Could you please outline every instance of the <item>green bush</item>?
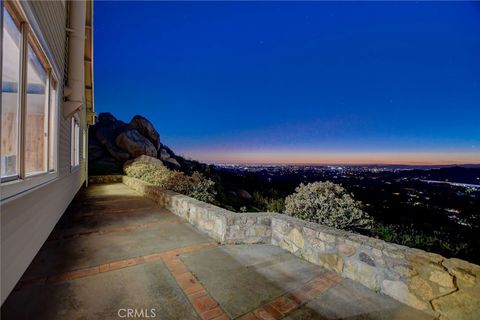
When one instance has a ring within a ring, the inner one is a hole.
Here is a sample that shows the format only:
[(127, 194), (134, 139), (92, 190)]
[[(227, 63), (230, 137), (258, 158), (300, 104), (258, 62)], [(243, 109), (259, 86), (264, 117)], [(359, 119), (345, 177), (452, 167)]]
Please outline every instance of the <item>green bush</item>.
[(404, 245), (409, 247), (413, 247), (435, 252), (449, 256), (468, 256), (475, 253), (470, 249), (475, 247), (475, 243), (468, 243), (463, 239), (461, 234), (455, 235), (443, 229), (437, 230), (418, 230), (413, 227), (415, 226), (393, 225), (377, 222), (369, 231), (368, 235), (376, 237), (386, 241)]
[(285, 199), (277, 199), (271, 198), (267, 200), (266, 207), (267, 212), (272, 212), (281, 213), (284, 211), (285, 205)]
[(142, 180), (159, 186), (167, 188), (167, 185), (170, 178), (171, 172), (168, 168), (155, 164), (148, 163), (137, 161), (130, 165), (125, 169), (125, 172), (128, 176)]
[(352, 196), (340, 185), (328, 181), (326, 182), (318, 182), (310, 183), (306, 185), (302, 184), (296, 188), (294, 193), (286, 197), (285, 202), (285, 213), (292, 216), (305, 220), (337, 228), (350, 230), (368, 228), (371, 224), (371, 220), (368, 214), (361, 209), (361, 202), (354, 200)]
[(188, 189), (186, 194), (201, 201), (213, 203), (215, 199), (216, 191), (214, 190), (215, 184), (213, 181), (207, 178), (202, 174), (196, 171), (190, 176), (188, 176)]
[(259, 192), (255, 192), (253, 195), (253, 201), (255, 205), (259, 207), (260, 210), (270, 212), (282, 213), (284, 210), (285, 200), (282, 198), (280, 198), (264, 196)]
[(213, 202), (215, 199), (214, 182), (208, 179), (198, 172), (194, 172), (191, 176), (186, 175), (182, 172), (171, 170), (161, 165), (137, 161), (127, 167), (125, 171), (128, 176), (142, 180), (161, 187), (170, 190), (187, 195), (204, 202)]

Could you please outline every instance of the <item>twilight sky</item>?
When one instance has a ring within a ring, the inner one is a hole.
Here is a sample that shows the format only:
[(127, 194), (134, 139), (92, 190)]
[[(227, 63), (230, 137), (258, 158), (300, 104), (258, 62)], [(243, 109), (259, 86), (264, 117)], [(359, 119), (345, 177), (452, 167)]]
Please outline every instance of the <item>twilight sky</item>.
[(281, 2), (111, 2), (97, 1), (95, 6), (95, 107), (97, 112), (110, 112), (126, 122), (135, 114), (142, 114), (152, 121), (160, 133), (162, 141), (179, 154), (207, 162), (302, 163), (480, 163), (480, 3), (462, 3), (316, 2), (295, 3)]

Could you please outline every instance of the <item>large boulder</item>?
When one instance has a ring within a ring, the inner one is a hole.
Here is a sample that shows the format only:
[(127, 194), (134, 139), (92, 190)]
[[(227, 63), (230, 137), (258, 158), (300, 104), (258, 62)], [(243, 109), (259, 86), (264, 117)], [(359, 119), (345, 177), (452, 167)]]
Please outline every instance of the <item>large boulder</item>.
[(176, 157), (175, 153), (167, 146), (165, 144), (161, 144), (161, 149), (165, 149), (163, 150), (172, 157)]
[(91, 161), (103, 158), (104, 157), (108, 154), (103, 147), (102, 147), (98, 145), (89, 145), (88, 155), (89, 161)]
[(106, 149), (100, 144), (96, 137), (96, 130), (95, 126), (91, 126), (87, 129), (89, 129), (88, 140), (88, 144), (89, 148), (88, 151), (88, 155), (89, 161), (99, 159), (107, 155), (108, 153)]
[(131, 157), (129, 153), (119, 148), (115, 142), (117, 136), (114, 130), (110, 127), (99, 127), (95, 129), (95, 134), (99, 144), (106, 148), (106, 149), (112, 157), (121, 162), (127, 161)]
[(144, 155), (155, 157), (157, 156), (157, 150), (155, 146), (146, 138), (140, 134), (137, 130), (133, 129), (129, 129), (121, 133), (116, 137), (115, 142), (119, 147), (127, 151), (131, 156), (135, 158), (139, 156)]
[(165, 160), (163, 161), (165, 161), (171, 165), (174, 169), (179, 169), (181, 166), (175, 158), (169, 158)]
[(100, 113), (97, 118), (99, 124), (102, 125), (107, 125), (107, 126), (117, 121), (118, 121), (112, 114), (108, 113)]
[(108, 112), (103, 112), (98, 116), (98, 120), (94, 127), (96, 132), (97, 130), (101, 128), (107, 128), (110, 133), (110, 135), (114, 139), (110, 138), (109, 141), (114, 142), (116, 137), (121, 133), (127, 129), (128, 125), (124, 122), (120, 120), (118, 120)]
[(161, 148), (158, 153), (159, 158), (163, 160), (170, 158), (171, 156), (167, 151), (166, 149), (162, 148)]
[(129, 124), (129, 128), (136, 129), (141, 135), (145, 137), (155, 146), (156, 150), (157, 150), (161, 147), (160, 140), (160, 136), (150, 121), (144, 117), (139, 115), (135, 115), (132, 119)]
[(95, 129), (95, 136), (98, 141), (101, 145), (106, 146), (115, 142), (116, 135), (115, 133), (110, 127), (106, 126), (100, 126)]
[(119, 166), (121, 171), (125, 163), (127, 165), (132, 162), (130, 159), (137, 158), (143, 155), (162, 163), (170, 169), (181, 170), (191, 174), (193, 171), (198, 170), (199, 163), (192, 161), (188, 161), (174, 154), (172, 150), (160, 142), (160, 136), (150, 121), (144, 117), (139, 115), (134, 116), (128, 124), (115, 118), (111, 113), (99, 113), (96, 124), (89, 128), (89, 160), (99, 169), (103, 168), (107, 171), (118, 170)]
[(141, 162), (163, 166), (163, 162), (160, 160), (156, 158), (144, 155), (142, 155), (134, 159), (129, 160), (124, 163), (123, 168), (124, 172), (125, 172), (127, 168), (131, 165), (136, 162)]
[(181, 166), (176, 159), (174, 154), (169, 148), (162, 145), (158, 151), (158, 153), (157, 157), (163, 161), (168, 164), (175, 169), (177, 169), (181, 167)]
[(251, 194), (247, 191), (243, 189), (238, 189), (240, 190), (236, 190), (238, 191), (236, 192), (239, 197), (246, 200), (251, 200), (252, 198)]
[(121, 149), (117, 146), (114, 144), (109, 144), (107, 147), (107, 149), (110, 155), (118, 161), (121, 162), (123, 162), (131, 158), (131, 155), (127, 152)]
[[(91, 132), (95, 134), (90, 136), (95, 137), (98, 142), (98, 144), (105, 148), (111, 156), (119, 162), (123, 162), (131, 158), (130, 154), (124, 150), (120, 149), (115, 142), (116, 137), (126, 129), (127, 125), (122, 121), (117, 120), (114, 116), (109, 113), (101, 113), (98, 118), (98, 121), (93, 130)], [(98, 149), (93, 147), (92, 151), (99, 154), (100, 153)]]
[(116, 160), (112, 157), (107, 155), (103, 157), (89, 162), (89, 175), (99, 175), (118, 174), (122, 174), (122, 165)]

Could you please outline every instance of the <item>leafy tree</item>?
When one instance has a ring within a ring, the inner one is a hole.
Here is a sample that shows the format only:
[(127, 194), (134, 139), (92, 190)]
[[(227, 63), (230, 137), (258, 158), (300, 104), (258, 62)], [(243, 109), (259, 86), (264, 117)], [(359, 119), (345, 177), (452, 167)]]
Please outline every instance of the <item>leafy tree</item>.
[(285, 202), (285, 213), (292, 216), (305, 220), (337, 228), (350, 230), (368, 228), (371, 223), (371, 219), (368, 214), (361, 209), (362, 205), (361, 202), (354, 200), (351, 194), (347, 193), (345, 189), (340, 185), (328, 181), (326, 182), (314, 182), (306, 185), (302, 184), (296, 188), (294, 193), (286, 197)]

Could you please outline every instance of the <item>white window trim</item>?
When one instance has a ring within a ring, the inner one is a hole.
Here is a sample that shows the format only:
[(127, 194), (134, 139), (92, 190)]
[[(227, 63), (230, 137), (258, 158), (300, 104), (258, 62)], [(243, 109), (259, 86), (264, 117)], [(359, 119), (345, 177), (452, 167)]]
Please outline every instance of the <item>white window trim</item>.
[[(49, 84), (52, 75), (56, 81), (57, 86), (56, 91), (57, 98), (55, 108), (56, 115), (55, 117), (54, 132), (48, 134), (54, 134), (54, 153), (53, 157), (56, 159), (53, 171), (49, 171), (48, 162), (49, 153), (46, 154), (46, 171), (35, 175), (27, 176), (21, 172), (24, 164), (20, 162), (20, 175), (13, 179), (7, 178), (0, 182), (1, 189), (0, 198), (2, 202), (8, 199), (12, 198), (36, 188), (58, 178), (58, 151), (59, 131), (60, 87), (58, 67), (51, 60), (52, 55), (48, 48), (44, 46), (43, 36), (38, 33), (38, 24), (32, 14), (26, 14), (24, 4), (20, 3), (22, 6), (17, 8), (24, 25), (21, 29), (22, 35), (22, 46), (26, 47), (26, 43), (28, 43), (28, 34), (30, 33), (39, 46), (50, 68), (48, 73), (49, 75)], [(19, 161), (23, 161), (24, 153), (23, 141), (20, 141), (19, 157)], [(21, 57), (22, 69), (25, 68), (27, 62), (27, 55), (23, 52)], [(3, 0), (0, 5), (1, 14), (3, 15), (4, 3)], [(50, 86), (48, 86), (47, 96), (50, 102)], [(19, 130), (24, 130), (24, 125), (20, 125)], [(51, 113), (51, 107), (49, 106), (48, 112)], [(26, 82), (25, 78), (20, 80)], [(23, 114), (23, 106), (21, 112)], [(50, 121), (49, 114), (47, 116)], [(22, 131), (21, 135), (25, 134)]]
[[(71, 125), (71, 157), (70, 161), (71, 165), (71, 172), (75, 171), (80, 168), (80, 164), (81, 156), (80, 158), (81, 138), (81, 131), (80, 120), (77, 114), (76, 114), (72, 116)], [(78, 137), (75, 137), (77, 128), (78, 125)], [(79, 139), (78, 140), (77, 142), (75, 138)]]
[(82, 150), (81, 159), (85, 161), (86, 159), (87, 151), (88, 147), (87, 128), (85, 128), (79, 127), (81, 128), (82, 146)]
[[(59, 163), (59, 153), (58, 151), (60, 135), (59, 133), (60, 129), (60, 101), (62, 101), (60, 84), (57, 80), (55, 91), (54, 121), (55, 123), (53, 124), (54, 132), (52, 135), (53, 141), (53, 169), (50, 168), (50, 164), (48, 162), (47, 169), (48, 173), (54, 173), (52, 172), (58, 173)], [(51, 120), (50, 113), (53, 110), (49, 109), (49, 125)], [(50, 86), (49, 90), (49, 94), (51, 97), (52, 89)], [(47, 156), (50, 157), (50, 154)]]

